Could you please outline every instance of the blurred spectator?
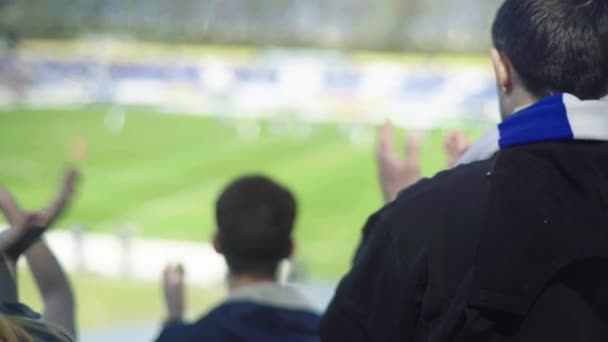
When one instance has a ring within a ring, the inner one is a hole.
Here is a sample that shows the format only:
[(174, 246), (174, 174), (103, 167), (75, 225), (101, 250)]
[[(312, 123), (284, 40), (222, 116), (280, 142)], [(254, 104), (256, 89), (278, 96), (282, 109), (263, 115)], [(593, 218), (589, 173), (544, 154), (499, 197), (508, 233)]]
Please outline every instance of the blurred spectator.
[(16, 32), (12, 31), (5, 35), (5, 45), (6, 47), (2, 55), (0, 55), (0, 83), (6, 85), (12, 94), (13, 105), (16, 106), (23, 104), (25, 98), (28, 79), (24, 64), (22, 62), (19, 55), (20, 37)]
[(184, 271), (181, 266), (169, 266), (164, 273), (164, 288), (168, 314), (168, 318), (158, 341), (319, 341), (317, 335), (319, 318), (308, 299), (295, 287), (278, 283), (277, 276), (279, 265), (283, 259), (291, 257), (294, 247), (292, 236), (296, 214), (296, 201), (291, 192), (267, 178), (260, 176), (252, 176), (238, 179), (229, 185), (220, 196), (216, 204), (216, 218), (218, 230), (213, 242), (215, 249), (225, 257), (229, 270), (229, 296), (226, 301), (203, 318), (192, 324), (183, 323), (184, 301), (183, 287)]
[(343, 279), (321, 324), (320, 336), (327, 341), (607, 341), (608, 277), (604, 271), (608, 260), (608, 236), (606, 232), (608, 205), (608, 102), (600, 100), (608, 93), (608, 32), (606, 28), (608, 2), (588, 0), (506, 0), (497, 13), (492, 31), (495, 48), (491, 54), (500, 101), (503, 122), (494, 129), (472, 149), (479, 158), (410, 186), (388, 205), (370, 217), (364, 229), (364, 236), (352, 269)]
[[(2, 265), (0, 265), (0, 312), (8, 322), (3, 328), (10, 329), (4, 332), (21, 337), (17, 341), (27, 341), (27, 335), (34, 341), (70, 341), (76, 336), (74, 296), (68, 280), (53, 254), (41, 237), (65, 210), (71, 200), (78, 175), (73, 169), (66, 174), (59, 192), (49, 207), (37, 211), (27, 212), (22, 211), (11, 194), (0, 187), (0, 209), (11, 227), (0, 233), (0, 246)], [(44, 304), (44, 311), (42, 315), (37, 314), (25, 305), (18, 302), (16, 279), (17, 271), (17, 260), (24, 252)]]

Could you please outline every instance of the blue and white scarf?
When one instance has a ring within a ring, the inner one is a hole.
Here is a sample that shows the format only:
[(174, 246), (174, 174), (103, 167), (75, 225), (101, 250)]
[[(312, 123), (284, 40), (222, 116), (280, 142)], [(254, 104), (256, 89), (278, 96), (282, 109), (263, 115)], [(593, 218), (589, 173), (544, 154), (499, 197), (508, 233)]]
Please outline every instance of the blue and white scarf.
[(490, 158), (501, 149), (522, 145), (548, 141), (567, 140), (577, 140), (608, 141), (608, 97), (601, 100), (587, 100), (583, 101), (570, 94), (558, 94), (544, 99), (514, 114), (490, 130), (469, 148), (457, 163), (459, 165)]

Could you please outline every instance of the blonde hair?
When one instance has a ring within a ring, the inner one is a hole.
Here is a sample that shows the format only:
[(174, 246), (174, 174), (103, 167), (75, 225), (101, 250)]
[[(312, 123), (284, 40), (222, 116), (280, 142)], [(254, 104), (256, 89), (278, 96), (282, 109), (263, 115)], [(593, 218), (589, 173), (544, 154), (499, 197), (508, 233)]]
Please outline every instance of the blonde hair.
[(27, 317), (4, 315), (0, 315), (0, 342), (33, 342), (37, 341), (60, 342), (72, 342), (74, 339), (62, 330), (39, 319), (32, 319)]
[(32, 337), (27, 333), (23, 327), (12, 318), (4, 315), (0, 315), (0, 342), (33, 342)]

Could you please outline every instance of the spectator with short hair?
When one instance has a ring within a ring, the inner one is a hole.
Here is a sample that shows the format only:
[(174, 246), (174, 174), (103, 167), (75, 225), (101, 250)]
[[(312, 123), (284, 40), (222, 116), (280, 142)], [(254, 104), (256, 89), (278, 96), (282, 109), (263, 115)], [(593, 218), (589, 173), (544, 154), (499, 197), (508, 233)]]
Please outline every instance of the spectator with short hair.
[(466, 153), (455, 168), (410, 186), (368, 220), (352, 269), (342, 280), (330, 306), (322, 321), (320, 333), (323, 341), (554, 341), (608, 341), (608, 276), (605, 271), (608, 263), (608, 101), (602, 100), (608, 93), (608, 0), (505, 0), (495, 18), (492, 33), (495, 48), (491, 52), (503, 121)]
[(297, 211), (295, 198), (290, 191), (263, 176), (251, 176), (238, 179), (230, 184), (219, 197), (216, 204), (217, 233), (212, 241), (215, 249), (224, 256), (229, 270), (228, 284), (229, 295), (226, 301), (197, 322), (190, 324), (183, 323), (183, 288), (184, 272), (181, 266), (170, 266), (165, 270), (164, 284), (168, 313), (168, 319), (157, 341), (319, 341), (318, 334), (319, 317), (306, 297), (296, 287), (280, 284), (277, 280), (279, 264), (284, 259), (291, 257), (294, 247), (292, 236)]

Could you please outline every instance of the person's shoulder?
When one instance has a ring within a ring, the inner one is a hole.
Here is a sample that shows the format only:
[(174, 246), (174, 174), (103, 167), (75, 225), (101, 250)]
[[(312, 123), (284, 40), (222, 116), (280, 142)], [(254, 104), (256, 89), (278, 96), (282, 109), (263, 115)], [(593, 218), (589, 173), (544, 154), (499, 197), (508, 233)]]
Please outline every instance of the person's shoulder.
[(208, 335), (213, 335), (218, 321), (222, 319), (219, 317), (225, 315), (225, 304), (220, 304), (198, 319), (198, 320), (191, 323), (179, 322), (172, 322), (165, 324), (156, 342), (162, 342), (198, 340), (204, 339)]
[(495, 163), (495, 158), (456, 167), (450, 170), (444, 171), (431, 178), (422, 180), (409, 188), (401, 192), (395, 201), (381, 211), (380, 225), (386, 226), (385, 230), (397, 244), (413, 244), (421, 246), (440, 230), (451, 229), (456, 226), (462, 226), (475, 227), (479, 225), (490, 188), (489, 177), (492, 173)]
[(437, 217), (433, 213), (476, 208), (475, 202), (483, 201), (489, 190), (489, 184), (488, 180), (492, 173), (495, 166), (495, 158), (459, 166), (439, 173), (432, 178), (424, 179), (401, 192), (394, 202), (385, 207), (381, 212), (390, 219), (395, 216), (402, 217), (408, 213), (414, 213), (416, 217), (424, 217), (425, 212), (432, 215), (426, 217)]
[(438, 230), (463, 225), (471, 226), (479, 222), (489, 191), (489, 184), (488, 180), (494, 168), (496, 157), (490, 159), (459, 166), (439, 173), (432, 178), (424, 179), (402, 191), (396, 199), (369, 217), (363, 231), (363, 241), (356, 253), (357, 259), (371, 240), (389, 242), (398, 245), (398, 249), (412, 255), (417, 254)]
[(408, 188), (403, 190), (396, 199), (397, 203), (409, 201), (413, 199), (419, 200), (422, 197), (436, 194), (443, 191), (451, 191), (461, 189), (469, 189), (473, 186), (483, 185), (483, 181), (491, 173), (495, 166), (496, 158), (492, 158), (486, 160), (474, 162), (469, 164), (461, 165), (451, 169), (440, 172), (431, 178), (425, 178)]
[(192, 329), (192, 325), (180, 322), (176, 322), (178, 323), (173, 323), (165, 324), (155, 342), (166, 342), (184, 340), (188, 336), (189, 336)]
[(289, 318), (289, 320), (298, 321), (302, 323), (307, 322), (315, 323), (320, 319), (320, 315), (307, 303), (305, 308), (304, 303), (294, 303), (294, 298), (288, 298), (287, 301), (291, 301), (292, 303), (264, 299), (260, 301), (259, 299), (253, 299), (231, 300), (227, 301), (212, 311), (200, 321), (200, 324), (215, 324), (220, 321), (237, 317), (249, 317), (249, 319), (256, 318), (253, 320), (261, 320), (281, 318)]
[[(437, 213), (456, 210), (463, 206), (469, 209), (476, 209), (471, 204), (477, 201), (483, 201), (489, 189), (488, 176), (492, 173), (496, 163), (496, 155), (493, 158), (462, 165), (440, 172), (431, 178), (424, 178), (400, 192), (395, 200), (374, 213), (368, 218), (363, 230), (364, 240), (368, 238), (372, 231), (377, 231), (379, 226), (395, 226), (399, 221), (434, 219), (438, 217)], [(408, 228), (412, 230), (416, 228)]]
[(228, 300), (215, 308), (196, 322), (183, 328), (183, 333), (178, 336), (182, 339), (186, 337), (190, 340), (234, 340), (235, 336), (278, 336), (282, 335), (289, 336), (316, 336), (321, 316), (312, 311), (285, 307), (280, 307), (242, 300), (232, 301)]

